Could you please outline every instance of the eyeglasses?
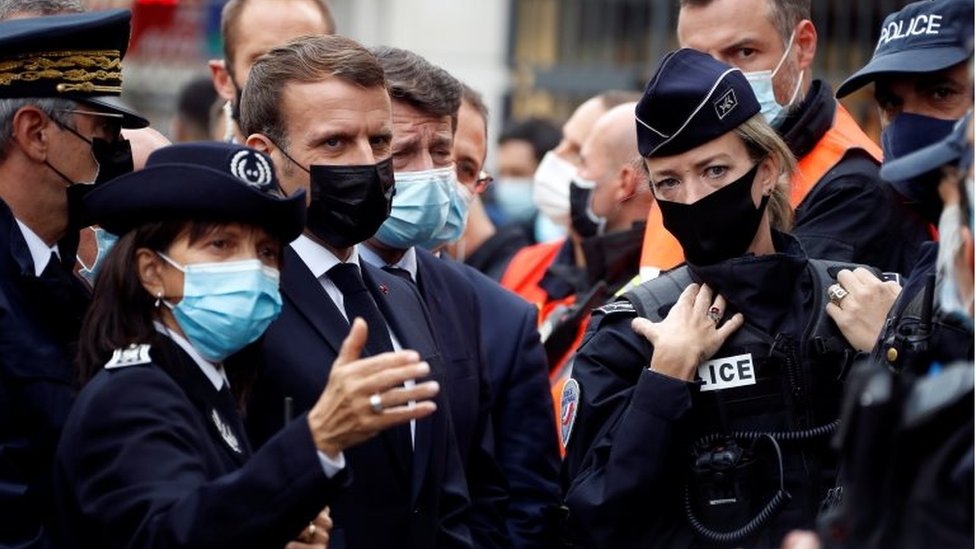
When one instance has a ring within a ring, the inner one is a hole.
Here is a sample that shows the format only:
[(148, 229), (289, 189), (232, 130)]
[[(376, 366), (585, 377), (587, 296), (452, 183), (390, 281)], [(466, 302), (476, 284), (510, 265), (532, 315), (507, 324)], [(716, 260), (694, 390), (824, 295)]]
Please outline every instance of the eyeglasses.
[(476, 180), (475, 181), (475, 192), (480, 193), (484, 191), (494, 180), (494, 179), (489, 173), (484, 170), (480, 171)]
[(111, 113), (78, 109), (55, 109), (59, 112), (63, 112), (106, 119), (109, 119), (102, 124), (103, 129), (107, 132), (110, 141), (119, 138), (121, 132), (123, 120), (123, 115), (119, 113)]

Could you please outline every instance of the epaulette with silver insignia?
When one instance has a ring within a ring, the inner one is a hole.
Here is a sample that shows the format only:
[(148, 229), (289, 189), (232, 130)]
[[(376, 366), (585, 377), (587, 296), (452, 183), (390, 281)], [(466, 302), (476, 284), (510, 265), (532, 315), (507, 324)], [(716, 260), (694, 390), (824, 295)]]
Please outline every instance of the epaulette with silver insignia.
[(131, 366), (151, 363), (151, 359), (149, 353), (151, 348), (149, 344), (137, 344), (133, 343), (126, 348), (116, 349), (111, 358), (104, 366), (105, 369), (113, 369)]
[(607, 315), (627, 313), (636, 315), (637, 313), (636, 309), (632, 303), (629, 300), (624, 299), (608, 303), (596, 309), (595, 312), (598, 312)]

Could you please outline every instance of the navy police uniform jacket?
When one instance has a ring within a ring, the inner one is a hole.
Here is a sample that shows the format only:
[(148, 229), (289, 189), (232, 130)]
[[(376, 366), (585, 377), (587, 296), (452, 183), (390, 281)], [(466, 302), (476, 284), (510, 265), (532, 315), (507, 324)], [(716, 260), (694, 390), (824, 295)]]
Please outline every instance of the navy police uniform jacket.
[[(575, 361), (573, 377), (580, 385), (578, 412), (570, 434), (565, 465), (570, 523), (579, 544), (588, 547), (693, 547), (713, 545), (694, 533), (685, 510), (685, 490), (694, 495), (701, 488), (691, 471), (701, 463), (693, 456), (696, 442), (709, 435), (749, 431), (784, 431), (811, 427), (839, 416), (840, 373), (820, 365), (798, 369), (780, 360), (772, 360), (774, 344), (752, 345), (765, 336), (802, 334), (821, 313), (813, 308), (823, 305), (812, 293), (819, 291), (809, 272), (807, 260), (793, 237), (774, 232), (774, 242), (780, 253), (741, 257), (705, 267), (690, 266), (691, 279), (707, 284), (727, 299), (726, 318), (740, 311), (747, 321), (699, 370), (700, 382), (687, 382), (649, 371), (653, 346), (630, 327), (637, 312), (629, 301), (616, 302), (596, 310)], [(785, 471), (785, 488), (794, 497), (755, 534), (730, 546), (777, 547), (785, 534), (793, 528), (811, 528), (820, 502), (835, 480), (835, 462), (828, 452), (829, 433), (801, 447), (781, 442)], [(736, 515), (728, 528), (701, 520), (713, 530), (726, 531), (743, 525), (775, 492), (780, 480), (774, 449), (765, 442), (738, 441), (746, 449), (752, 444), (754, 461), (743, 460), (740, 485), (751, 490), (706, 496), (710, 500), (744, 500), (749, 505), (744, 517)], [(666, 316), (669, 304), (647, 316)], [(697, 518), (702, 519), (700, 499), (694, 499)], [(669, 302), (673, 304), (681, 290), (675, 287)]]
[(252, 456), (234, 400), (226, 386), (219, 393), (191, 358), (170, 339), (160, 334), (151, 350), (151, 360), (135, 360), (100, 372), (84, 387), (67, 421), (58, 450), (55, 478), (60, 546), (99, 549), (131, 547), (180, 548), (238, 547), (279, 548), (294, 539), (329, 502), (346, 477), (342, 471), (330, 480), (325, 476), (305, 418), (297, 418)]
[[(350, 486), (330, 506), (335, 526), (330, 537), (330, 549), (388, 547), (423, 548), (472, 547), (469, 525), (470, 500), (447, 399), (450, 388), (426, 310), (415, 287), (410, 283), (360, 261), (364, 283), (403, 348), (416, 350), (432, 369), (429, 378), (439, 382), (442, 390), (436, 398), (437, 413), (416, 422), (415, 449), (411, 452), (408, 425), (392, 428), (357, 446), (343, 451), (351, 480)], [(290, 267), (282, 272), (281, 287), (284, 305), (280, 316), (267, 330), (263, 341), (264, 371), (258, 375), (248, 406), (247, 427), (255, 445), (265, 444), (282, 426), (285, 397), (291, 397), (295, 411), (307, 411), (320, 397), (349, 325), (321, 285), (290, 246), (285, 251), (285, 261)]]
[[(814, 185), (796, 208), (793, 234), (798, 238), (809, 257), (866, 264), (891, 272), (909, 274), (920, 245), (931, 238), (927, 222), (905, 204), (892, 187), (880, 178), (878, 165), (867, 153), (859, 149), (852, 149)], [(802, 158), (811, 152), (833, 123), (837, 103), (828, 84), (818, 80), (813, 82), (809, 94), (778, 131), (797, 158)]]
[(509, 500), (506, 524), (514, 548), (550, 548), (557, 535), (556, 511), (562, 500), (558, 479), (560, 460), (552, 413), (553, 409), (548, 377), (548, 365), (537, 328), (538, 309), (470, 266), (464, 266), (463, 271), (474, 289), (480, 303), (481, 335), (485, 348), (492, 393), (492, 412), (496, 457), (507, 479)]
[[(28, 246), (9, 208), (0, 199), (0, 518), (0, 547), (44, 547), (48, 544), (44, 523), (51, 519), (51, 473), (58, 436), (76, 396), (72, 359), (81, 319), (89, 298), (87, 289), (70, 274), (71, 270), (52, 261), (41, 277), (37, 277)], [(75, 251), (61, 248), (61, 257), (73, 264)]]

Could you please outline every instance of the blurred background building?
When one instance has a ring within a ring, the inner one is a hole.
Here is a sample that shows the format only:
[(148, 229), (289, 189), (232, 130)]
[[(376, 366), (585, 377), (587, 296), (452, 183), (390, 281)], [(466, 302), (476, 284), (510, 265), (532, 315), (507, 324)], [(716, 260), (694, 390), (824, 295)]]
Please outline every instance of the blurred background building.
[[(331, 0), (339, 31), (368, 45), (386, 44), (414, 50), (484, 93), (492, 114), (490, 143), (506, 121), (534, 116), (548, 117), (559, 124), (586, 98), (609, 88), (640, 90), (661, 56), (676, 46), (677, 0)], [(195, 77), (208, 74), (206, 60), (221, 57), (219, 30), (220, 10), (226, 0), (88, 0), (89, 8), (130, 7), (134, 13), (132, 43), (125, 64), (126, 98), (150, 117), (155, 127), (168, 134), (180, 87)], [(883, 16), (906, 5), (909, 0), (814, 0), (813, 19), (819, 34), (816, 74), (835, 86), (870, 58)], [(878, 136), (876, 116), (864, 90), (844, 101), (853, 114), (864, 122), (870, 135)]]

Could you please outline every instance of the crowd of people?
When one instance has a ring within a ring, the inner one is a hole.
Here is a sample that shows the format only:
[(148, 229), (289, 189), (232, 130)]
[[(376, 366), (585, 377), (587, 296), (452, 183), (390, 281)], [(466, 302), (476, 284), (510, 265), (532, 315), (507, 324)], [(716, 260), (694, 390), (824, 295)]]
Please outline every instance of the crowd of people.
[[(326, 0), (228, 0), (222, 11), (223, 58), (209, 62), (212, 79), (180, 98), (179, 117), (171, 133), (190, 142), (173, 144), (119, 97), (132, 16), (128, 10), (87, 11), (79, 0), (0, 0), (0, 547), (508, 548), (747, 547), (815, 548), (972, 547), (974, 542), (973, 0), (920, 0), (886, 16), (870, 61), (834, 90), (812, 72), (819, 43), (809, 0), (679, 0), (676, 50), (662, 57), (642, 92), (609, 89), (582, 103), (560, 129), (540, 118), (514, 123), (499, 134), (495, 175), (486, 170), (489, 113), (478, 90), (408, 49), (362, 45), (341, 35)], [(879, 147), (836, 98), (871, 86), (883, 125)]]

